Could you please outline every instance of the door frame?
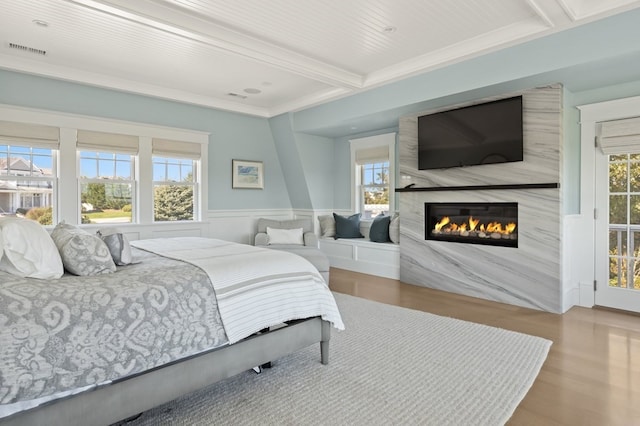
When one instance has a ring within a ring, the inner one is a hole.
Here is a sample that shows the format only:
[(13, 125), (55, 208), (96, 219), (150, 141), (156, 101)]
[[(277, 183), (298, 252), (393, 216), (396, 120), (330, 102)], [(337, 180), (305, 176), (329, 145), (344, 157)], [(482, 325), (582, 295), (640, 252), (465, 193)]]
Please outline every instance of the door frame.
[[(596, 150), (595, 143), (597, 123), (619, 119), (635, 117), (640, 115), (640, 96), (626, 98), (577, 106), (580, 112), (581, 145), (580, 180), (580, 210), (579, 225), (574, 228), (579, 234), (574, 237), (571, 245), (575, 248), (580, 247), (581, 260), (587, 259), (594, 266), (590, 268), (574, 268), (580, 274), (573, 279), (577, 279), (579, 287), (579, 306), (593, 307), (595, 303), (595, 292), (594, 288), (596, 251), (595, 246), (595, 224), (594, 213), (596, 206), (596, 199), (595, 160)], [(608, 212), (599, 212), (599, 214), (608, 214)], [(575, 258), (571, 263), (576, 264)], [(600, 286), (607, 283), (599, 283)]]

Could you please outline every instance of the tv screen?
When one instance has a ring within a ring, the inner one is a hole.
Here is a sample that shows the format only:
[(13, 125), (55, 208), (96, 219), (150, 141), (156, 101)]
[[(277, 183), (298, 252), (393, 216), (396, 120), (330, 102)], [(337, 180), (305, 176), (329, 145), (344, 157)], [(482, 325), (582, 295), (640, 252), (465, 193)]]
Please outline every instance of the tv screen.
[(522, 96), (509, 98), (436, 113), (418, 117), (418, 169), (424, 170), (521, 161), (523, 160), (523, 129)]

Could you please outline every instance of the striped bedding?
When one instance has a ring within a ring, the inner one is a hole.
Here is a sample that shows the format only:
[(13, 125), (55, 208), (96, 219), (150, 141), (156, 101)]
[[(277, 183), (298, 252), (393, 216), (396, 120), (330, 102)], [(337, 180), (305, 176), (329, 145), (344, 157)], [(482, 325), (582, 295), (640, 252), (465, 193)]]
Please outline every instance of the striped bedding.
[(140, 240), (132, 242), (133, 246), (167, 257), (187, 262), (199, 267), (207, 273), (214, 288), (223, 325), (230, 343), (234, 343), (269, 326), (290, 320), (320, 316), (339, 330), (343, 330), (344, 326), (333, 296), (318, 271), (306, 260), (294, 254), (220, 240), (194, 237)]

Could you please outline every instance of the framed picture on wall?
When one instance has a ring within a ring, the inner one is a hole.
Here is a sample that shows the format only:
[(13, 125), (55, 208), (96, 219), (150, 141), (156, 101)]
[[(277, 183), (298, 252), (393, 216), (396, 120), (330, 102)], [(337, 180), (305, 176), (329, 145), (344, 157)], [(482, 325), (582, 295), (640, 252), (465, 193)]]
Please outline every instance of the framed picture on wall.
[(234, 159), (232, 162), (232, 188), (257, 189), (264, 189), (264, 176), (263, 161), (238, 160)]

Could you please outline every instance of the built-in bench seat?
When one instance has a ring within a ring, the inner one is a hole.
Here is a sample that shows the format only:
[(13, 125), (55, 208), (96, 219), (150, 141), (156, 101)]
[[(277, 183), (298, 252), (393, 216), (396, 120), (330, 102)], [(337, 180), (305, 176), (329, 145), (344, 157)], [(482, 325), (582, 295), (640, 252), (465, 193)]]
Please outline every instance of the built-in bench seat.
[(319, 238), (319, 246), (321, 251), (326, 254), (332, 267), (395, 279), (399, 279), (400, 246), (391, 242), (386, 243), (372, 242), (368, 238), (371, 221), (362, 220), (360, 226), (361, 232), (366, 238), (342, 239), (335, 239), (332, 237), (325, 237)]

